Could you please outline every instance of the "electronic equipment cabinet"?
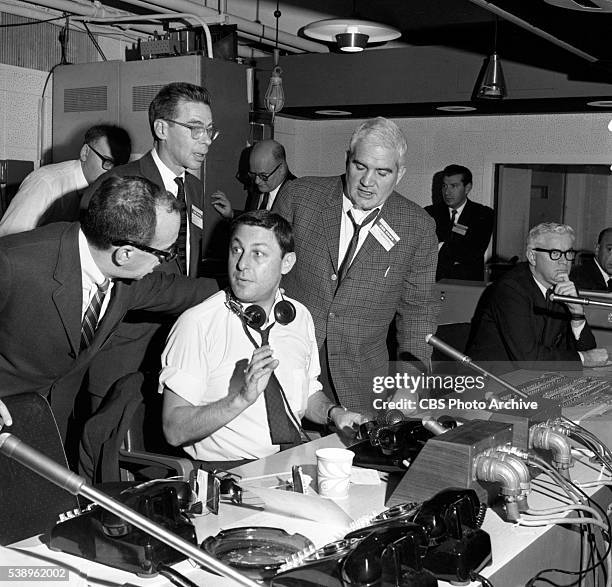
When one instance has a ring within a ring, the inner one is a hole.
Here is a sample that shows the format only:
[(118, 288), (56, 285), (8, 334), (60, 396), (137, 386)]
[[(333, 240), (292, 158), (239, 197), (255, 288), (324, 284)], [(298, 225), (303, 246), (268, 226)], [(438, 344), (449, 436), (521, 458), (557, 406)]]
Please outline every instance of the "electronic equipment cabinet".
[(204, 213), (204, 257), (215, 257), (219, 252), (215, 236), (222, 220), (210, 203), (210, 194), (217, 190), (224, 191), (235, 208), (243, 208), (245, 193), (242, 185), (236, 178), (241, 151), (246, 147), (249, 134), (249, 105), (247, 99), (246, 66), (233, 62), (192, 55), (126, 62), (112, 61), (66, 65), (58, 67), (54, 72), (53, 89), (53, 161), (57, 162), (78, 157), (85, 130), (94, 124), (109, 123), (120, 125), (129, 132), (132, 142), (132, 158), (138, 158), (151, 148), (153, 141), (148, 120), (148, 108), (152, 99), (163, 86), (171, 82), (183, 81), (201, 85), (210, 90), (214, 123), (222, 133), (212, 146), (199, 174), (205, 186), (206, 206)]

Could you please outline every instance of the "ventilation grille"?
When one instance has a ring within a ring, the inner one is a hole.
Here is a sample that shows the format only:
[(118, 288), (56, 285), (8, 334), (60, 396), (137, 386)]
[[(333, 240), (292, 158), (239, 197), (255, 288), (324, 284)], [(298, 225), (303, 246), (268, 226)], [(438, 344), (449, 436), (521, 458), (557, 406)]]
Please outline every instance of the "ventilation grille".
[(149, 106), (153, 99), (164, 86), (164, 84), (156, 85), (134, 86), (132, 89), (132, 112), (148, 111)]
[(108, 109), (107, 104), (107, 86), (93, 86), (95, 87), (75, 88), (68, 88), (64, 89), (64, 112), (77, 112), (100, 111), (105, 111)]
[[(24, 17), (0, 12), (0, 22), (4, 25), (12, 25), (2, 29), (0, 36), (0, 63), (44, 71), (48, 71), (61, 61), (61, 47), (58, 41), (58, 34), (60, 27), (55, 23), (47, 23)], [(96, 51), (91, 41), (86, 34), (71, 29), (67, 49), (67, 58), (69, 62), (76, 63), (93, 62), (99, 59)], [(64, 25), (64, 20), (60, 20), (60, 25)]]

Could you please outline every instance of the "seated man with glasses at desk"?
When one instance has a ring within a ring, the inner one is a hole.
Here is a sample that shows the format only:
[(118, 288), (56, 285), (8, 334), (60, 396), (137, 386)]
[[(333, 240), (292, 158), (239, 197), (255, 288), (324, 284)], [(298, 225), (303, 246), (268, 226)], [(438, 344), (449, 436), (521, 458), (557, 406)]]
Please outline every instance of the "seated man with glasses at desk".
[(582, 366), (591, 367), (605, 365), (609, 356), (606, 349), (596, 347), (596, 341), (585, 319), (583, 305), (549, 300), (551, 293), (562, 296), (577, 297), (577, 291), (573, 282), (569, 280), (569, 273), (577, 252), (573, 249), (575, 238), (573, 229), (569, 226), (555, 223), (541, 223), (530, 230), (527, 241), (526, 252), (527, 261), (520, 263), (487, 289), (480, 300), (473, 319), (467, 353), (475, 361), (509, 362), (504, 366), (509, 371), (517, 367), (516, 363), (525, 368), (543, 368), (542, 362), (565, 362), (557, 369), (578, 369)]
[(284, 296), (279, 288), (281, 277), (292, 269), (296, 259), (291, 225), (280, 216), (265, 210), (245, 212), (234, 220), (231, 227), (228, 269), (230, 288), (219, 292), (182, 315), (172, 329), (163, 355), (159, 389), (164, 393), (163, 420), (164, 432), (169, 443), (183, 448), (192, 458), (205, 461), (211, 466), (230, 468), (246, 460), (258, 459), (299, 444), (306, 438), (299, 422), (304, 414), (316, 424), (332, 423), (338, 429), (360, 425), (366, 418), (327, 399), (318, 380), (320, 369), (313, 320), (305, 306)]

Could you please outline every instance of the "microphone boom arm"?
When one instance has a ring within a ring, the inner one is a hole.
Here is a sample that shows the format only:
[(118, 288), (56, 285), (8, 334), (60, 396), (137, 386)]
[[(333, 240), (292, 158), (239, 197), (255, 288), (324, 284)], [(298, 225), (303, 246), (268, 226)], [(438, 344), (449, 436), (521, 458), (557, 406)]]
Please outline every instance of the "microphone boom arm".
[(551, 292), (548, 295), (549, 300), (555, 302), (559, 302), (572, 304), (589, 305), (604, 307), (608, 308), (612, 308), (612, 301), (610, 302), (600, 301), (585, 297), (579, 297), (559, 295)]
[(528, 399), (528, 395), (518, 389), (502, 379), (472, 361), (470, 357), (460, 352), (456, 349), (449, 345), (432, 334), (428, 334), (425, 338), (427, 343), (441, 351), (453, 359), (487, 377), (495, 381), (514, 394), (524, 399)]
[(74, 495), (82, 495), (103, 508), (124, 519), (156, 538), (162, 541), (204, 567), (232, 579), (238, 584), (247, 587), (258, 587), (257, 583), (213, 557), (194, 545), (137, 512), (89, 485), (84, 478), (74, 473), (25, 443), (10, 433), (0, 433), (0, 452), (6, 456), (19, 462), (39, 475)]

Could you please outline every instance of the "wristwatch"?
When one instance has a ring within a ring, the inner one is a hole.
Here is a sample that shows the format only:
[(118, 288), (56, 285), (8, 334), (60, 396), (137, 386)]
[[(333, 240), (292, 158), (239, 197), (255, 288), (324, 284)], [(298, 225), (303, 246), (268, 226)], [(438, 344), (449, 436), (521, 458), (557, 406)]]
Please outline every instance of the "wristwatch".
[(326, 423), (329, 426), (334, 424), (334, 422), (331, 416), (332, 414), (333, 409), (338, 408), (343, 409), (341, 410), (347, 411), (347, 408), (339, 404), (333, 404), (328, 408), (327, 412)]

